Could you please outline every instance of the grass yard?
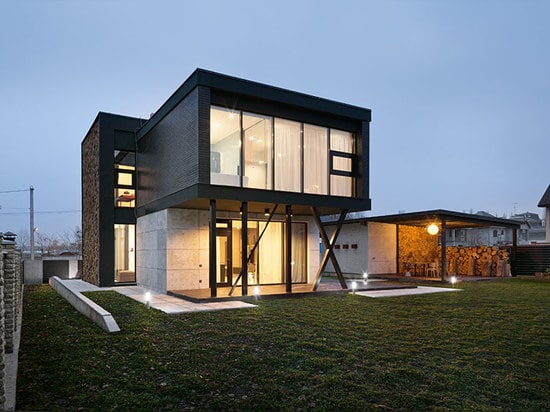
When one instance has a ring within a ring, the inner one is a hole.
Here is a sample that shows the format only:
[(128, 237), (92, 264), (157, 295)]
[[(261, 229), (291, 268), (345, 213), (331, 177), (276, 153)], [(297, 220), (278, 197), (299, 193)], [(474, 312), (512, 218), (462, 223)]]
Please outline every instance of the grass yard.
[(96, 292), (88, 295), (113, 314), (123, 331), (109, 335), (77, 312), (48, 286), (25, 287), (25, 295), (17, 395), (17, 410), (123, 410), (148, 411), (180, 409), (211, 410), (457, 410), (533, 410), (550, 410), (550, 282), (530, 279), (461, 283), (462, 292), (374, 299), (353, 295), (259, 301), (258, 308), (168, 316), (114, 292)]

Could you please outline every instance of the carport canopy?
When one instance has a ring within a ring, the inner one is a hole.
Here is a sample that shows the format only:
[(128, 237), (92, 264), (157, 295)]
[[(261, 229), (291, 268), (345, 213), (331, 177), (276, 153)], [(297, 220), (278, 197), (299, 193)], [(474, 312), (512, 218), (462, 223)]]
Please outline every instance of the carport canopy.
[(487, 214), (471, 214), (438, 209), (433, 210), (369, 217), (360, 220), (383, 223), (421, 227), (427, 227), (431, 224), (437, 224), (440, 230), (441, 240), (441, 261), (442, 267), (441, 274), (441, 278), (444, 282), (446, 274), (446, 229), (470, 228), (481, 227), (504, 227), (513, 229), (513, 241), (511, 257), (511, 261), (512, 273), (514, 273), (514, 266), (517, 243), (517, 230), (522, 225), (518, 221), (507, 219), (494, 217)]

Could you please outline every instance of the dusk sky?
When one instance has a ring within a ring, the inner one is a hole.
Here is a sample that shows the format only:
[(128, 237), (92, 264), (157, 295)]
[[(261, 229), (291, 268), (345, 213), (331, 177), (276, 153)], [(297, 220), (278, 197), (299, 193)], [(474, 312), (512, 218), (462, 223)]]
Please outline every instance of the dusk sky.
[(544, 216), (537, 204), (550, 182), (550, 1), (542, 0), (410, 0), (350, 1), (346, 0), (208, 1), (154, 1), (0, 0), (0, 232), (29, 231), (29, 185), (35, 187), (35, 224), (41, 233), (58, 234), (80, 226), (81, 193), (80, 144), (99, 111), (148, 118), (197, 67), (372, 109), (370, 155), (372, 215), (440, 209), (468, 212), (482, 210), (500, 216), (529, 211)]

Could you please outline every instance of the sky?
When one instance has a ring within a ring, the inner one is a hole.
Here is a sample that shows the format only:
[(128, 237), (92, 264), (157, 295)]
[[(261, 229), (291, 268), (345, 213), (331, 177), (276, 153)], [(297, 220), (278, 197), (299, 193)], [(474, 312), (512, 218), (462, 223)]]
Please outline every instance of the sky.
[(542, 0), (326, 0), (229, 1), (123, 0), (0, 0), (0, 232), (29, 232), (30, 186), (34, 188), (35, 225), (39, 232), (55, 236), (81, 226), (80, 144), (99, 111), (149, 118), (197, 67), (367, 108), (372, 110), (370, 153), (370, 193), (373, 215), (440, 209), (469, 212), (483, 210), (500, 217), (528, 211), (544, 215), (537, 205), (550, 181), (550, 1)]

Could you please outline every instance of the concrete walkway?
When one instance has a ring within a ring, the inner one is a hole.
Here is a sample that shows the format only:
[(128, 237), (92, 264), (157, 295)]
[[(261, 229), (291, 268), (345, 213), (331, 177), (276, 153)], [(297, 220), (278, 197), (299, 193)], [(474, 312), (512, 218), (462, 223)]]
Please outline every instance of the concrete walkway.
[[(247, 308), (251, 308), (257, 306), (252, 304), (240, 301), (213, 302), (207, 303), (194, 303), (172, 296), (153, 291), (149, 291), (151, 294), (150, 306), (163, 312), (169, 314), (176, 314), (194, 312)], [(64, 285), (77, 292), (112, 290), (135, 300), (146, 305), (145, 295), (148, 290), (139, 286), (122, 286), (101, 288), (81, 280), (63, 280)]]
[(427, 294), (445, 292), (450, 292), (459, 291), (462, 289), (449, 288), (419, 286), (415, 288), (403, 289), (380, 290), (364, 291), (359, 291), (355, 293), (362, 296), (374, 298), (413, 295)]

